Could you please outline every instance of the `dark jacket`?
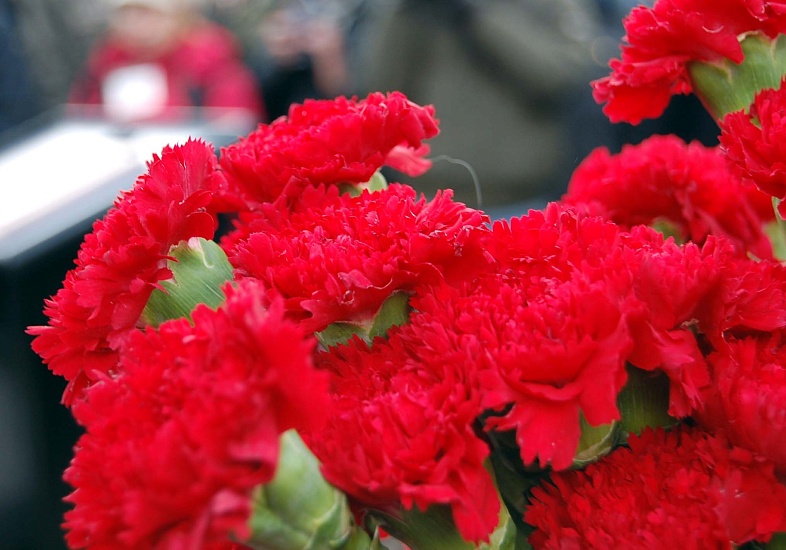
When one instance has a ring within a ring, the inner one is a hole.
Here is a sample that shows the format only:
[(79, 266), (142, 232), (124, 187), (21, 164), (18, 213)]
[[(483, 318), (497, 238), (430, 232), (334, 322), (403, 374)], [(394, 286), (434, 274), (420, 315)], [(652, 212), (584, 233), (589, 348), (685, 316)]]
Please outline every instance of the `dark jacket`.
[[(585, 0), (488, 0), (475, 2), (452, 0), (404, 0), (391, 10), (378, 26), (377, 41), (365, 72), (368, 91), (399, 89), (418, 104), (434, 104), (442, 134), (431, 141), (433, 158), (445, 155), (468, 162), (479, 176), (485, 207), (519, 201), (542, 202), (563, 192), (572, 167), (570, 138), (565, 106), (579, 93), (590, 94), (589, 79), (592, 68), (589, 45), (598, 32), (597, 18)], [(439, 160), (428, 174), (409, 182), (428, 193), (440, 188), (453, 187), (458, 198), (475, 205), (475, 193), (467, 169)]]

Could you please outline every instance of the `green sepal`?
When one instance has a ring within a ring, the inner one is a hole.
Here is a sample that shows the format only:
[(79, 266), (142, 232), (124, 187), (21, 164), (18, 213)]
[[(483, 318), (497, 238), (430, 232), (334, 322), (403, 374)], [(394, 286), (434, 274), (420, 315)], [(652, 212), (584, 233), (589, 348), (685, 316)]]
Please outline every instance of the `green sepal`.
[(382, 527), (394, 537), (413, 548), (420, 550), (529, 550), (530, 546), (513, 521), (506, 506), (501, 501), (498, 524), (489, 537), (489, 542), (474, 543), (464, 540), (459, 533), (453, 520), (451, 508), (447, 505), (432, 505), (425, 512), (416, 507), (409, 510), (401, 509), (396, 515), (375, 511), (370, 512), (367, 516), (367, 524), (374, 528)]
[(252, 512), (249, 524), (252, 536), (242, 543), (256, 550), (336, 550), (344, 548), (347, 543), (353, 541), (356, 546), (348, 548), (364, 549), (369, 547), (362, 545), (362, 537), (353, 539), (353, 530), (357, 528), (354, 523), (348, 505), (346, 495), (325, 481), (320, 472), (319, 463), (294, 430), (283, 433), (280, 439), (280, 453), (276, 473), (273, 480), (256, 488), (252, 496)]
[(615, 421), (598, 426), (591, 426), (586, 420), (583, 414), (580, 414), (580, 425), (581, 433), (577, 450), (573, 460), (573, 468), (582, 468), (587, 465), (598, 460), (613, 450), (616, 446), (619, 440), (620, 428), (620, 423)]
[(367, 336), (367, 332), (362, 325), (342, 322), (334, 322), (327, 327), (322, 331), (315, 333), (316, 338), (323, 347), (328, 348), (334, 347), (340, 345), (345, 344), (355, 335), (359, 336), (362, 340), (368, 341)]
[(379, 336), (385, 337), (390, 328), (408, 323), (410, 311), (409, 302), (409, 294), (402, 292), (395, 292), (385, 300), (380, 309), (375, 316), (369, 330), (368, 337), (370, 341)]
[(360, 184), (348, 183), (339, 184), (339, 189), (341, 193), (347, 194), (353, 197), (360, 196), (364, 190), (368, 190), (370, 192), (374, 192), (386, 189), (388, 186), (387, 180), (380, 171), (376, 171), (368, 181)]
[(515, 523), (521, 536), (525, 538), (533, 529), (523, 521), (531, 489), (541, 483), (543, 479), (548, 477), (550, 470), (546, 468), (542, 468), (536, 463), (525, 468), (520, 457), (520, 449), (515, 439), (515, 430), (499, 432), (493, 430), (487, 433), (492, 450), (489, 460), (494, 473), (494, 479), (502, 500), (508, 509), (510, 516)]
[(778, 532), (773, 534), (769, 542), (753, 541), (748, 542), (740, 546), (736, 545), (732, 546), (735, 550), (739, 548), (743, 550), (786, 550), (786, 533), (782, 532)]
[(395, 292), (384, 301), (375, 315), (365, 321), (357, 322), (335, 322), (314, 335), (325, 348), (346, 344), (352, 337), (356, 335), (369, 344), (378, 336), (385, 336), (390, 328), (408, 323), (410, 311), (409, 294), (402, 292)]
[(671, 238), (678, 244), (684, 244), (685, 240), (682, 232), (676, 224), (665, 218), (658, 218), (652, 221), (651, 227), (662, 234), (666, 239)]
[(387, 550), (386, 546), (383, 545), (380, 539), (380, 532), (378, 528), (374, 530), (373, 536), (370, 537), (366, 531), (359, 528), (354, 529), (350, 538), (341, 548), (340, 550)]
[(618, 395), (617, 402), (621, 415), (620, 425), (624, 438), (629, 434), (639, 434), (647, 427), (669, 427), (674, 425), (679, 421), (668, 414), (669, 402), (670, 381), (666, 375), (659, 371), (647, 371), (628, 365), (627, 369), (628, 377), (627, 382)]
[(146, 324), (156, 327), (165, 321), (184, 317), (190, 319), (191, 312), (200, 303), (216, 309), (226, 299), (222, 289), (225, 283), (233, 279), (233, 268), (224, 252), (217, 243), (201, 238), (192, 238), (173, 247), (169, 253), (171, 257), (167, 265), (173, 275), (172, 279), (161, 281), (161, 288), (153, 291), (141, 315), (141, 320)]
[(786, 223), (780, 214), (778, 207), (782, 200), (773, 196), (772, 201), (775, 217), (773, 221), (765, 225), (765, 232), (769, 239), (773, 250), (773, 254), (775, 258), (782, 261), (786, 260)]
[(766, 550), (786, 550), (786, 533), (782, 532), (774, 534), (770, 540), (765, 546)]
[(748, 109), (758, 92), (765, 89), (780, 89), (782, 77), (786, 74), (786, 36), (780, 35), (773, 40), (761, 33), (750, 33), (741, 40), (741, 47), (745, 58), (739, 65), (727, 60), (715, 63), (701, 62), (690, 62), (687, 67), (692, 81), (694, 92), (717, 122), (729, 113)]
[(765, 225), (764, 230), (770, 241), (772, 247), (773, 255), (777, 260), (786, 261), (786, 228), (782, 220), (775, 220)]

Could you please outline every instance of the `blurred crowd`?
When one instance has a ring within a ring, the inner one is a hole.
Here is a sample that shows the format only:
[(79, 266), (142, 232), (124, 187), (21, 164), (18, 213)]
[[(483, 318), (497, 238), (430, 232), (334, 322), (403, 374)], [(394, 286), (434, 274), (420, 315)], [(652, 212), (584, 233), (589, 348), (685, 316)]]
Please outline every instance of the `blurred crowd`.
[(590, 80), (606, 75), (608, 59), (617, 56), (623, 17), (638, 2), (626, 0), (74, 0), (0, 0), (0, 136), (29, 119), (69, 104), (68, 113), (99, 115), (118, 122), (158, 121), (236, 112), (255, 122), (269, 122), (286, 113), (293, 102), (399, 89), (418, 104), (435, 104), (442, 131), (432, 143), (433, 170), (410, 183), (428, 194), (451, 186), (460, 200), (479, 207), (537, 205), (560, 196), (573, 169), (592, 148), (603, 144), (617, 149), (622, 143), (637, 142), (650, 134), (674, 132), (684, 138), (712, 141), (715, 131), (689, 97), (675, 103), (673, 116), (637, 128), (608, 124), (591, 97)]
[(433, 170), (411, 183), (428, 194), (440, 188), (453, 187), (460, 199), (478, 207), (478, 186), (485, 206), (539, 202), (560, 196), (574, 167), (594, 146), (634, 141), (660, 128), (615, 128), (606, 123), (592, 97), (588, 82), (604, 74), (609, 57), (617, 56), (623, 16), (635, 3), (627, 0), (72, 0), (0, 0), (0, 135), (39, 115), (69, 105), (68, 113), (100, 115), (119, 122), (159, 121), (237, 111), (257, 122), (269, 122), (287, 113), (291, 102), (398, 89), (419, 104), (435, 104), (443, 133), (432, 142)]
[[(385, 174), (389, 180), (407, 182), (428, 195), (452, 187), (458, 200), (486, 210), (493, 217), (519, 215), (564, 193), (570, 174), (593, 148), (604, 145), (616, 151), (625, 143), (636, 143), (653, 133), (671, 133), (712, 144), (718, 129), (692, 97), (674, 98), (665, 117), (636, 126), (609, 124), (592, 97), (589, 81), (608, 74), (608, 60), (619, 55), (623, 16), (638, 2), (623, 0), (0, 0), (0, 162), (5, 147), (59, 119), (74, 117), (94, 117), (124, 126), (237, 115), (254, 126), (286, 115), (292, 102), (400, 90), (419, 105), (434, 104), (442, 133), (430, 141), (433, 166), (426, 174), (412, 179), (398, 173)], [(56, 523), (62, 518), (64, 486), (59, 482), (75, 438), (69, 413), (53, 399), (42, 400), (40, 418), (25, 420), (12, 398), (23, 399), (3, 377), (11, 367), (21, 372), (32, 359), (0, 358), (0, 418), (0, 472), (32, 470), (36, 461), (19, 453), (16, 434), (37, 442), (34, 451), (45, 457), (46, 472), (33, 471), (33, 493), (18, 474), (0, 476), (0, 546), (11, 548), (56, 548), (63, 540)], [(63, 278), (59, 270), (72, 265), (72, 249), (42, 259), (34, 274), (27, 267), (17, 276), (25, 290), (12, 297), (23, 316), (41, 311), (44, 278), (55, 289)], [(23, 327), (35, 322), (13, 320), (11, 329), (0, 335), (18, 346)], [(36, 363), (30, 366), (47, 385), (61, 382)], [(61, 387), (46, 391), (59, 395)]]

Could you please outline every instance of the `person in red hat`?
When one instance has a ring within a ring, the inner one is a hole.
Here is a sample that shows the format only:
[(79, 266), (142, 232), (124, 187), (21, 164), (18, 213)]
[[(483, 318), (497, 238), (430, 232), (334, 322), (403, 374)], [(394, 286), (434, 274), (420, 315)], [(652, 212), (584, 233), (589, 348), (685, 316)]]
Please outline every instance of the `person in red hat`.
[(244, 112), (258, 120), (265, 119), (265, 111), (254, 79), (249, 69), (242, 62), (237, 44), (230, 31), (203, 18), (197, 0), (110, 0), (112, 9), (106, 33), (95, 45), (82, 72), (74, 81), (69, 100), (73, 104), (101, 105), (106, 116), (113, 120), (126, 122), (181, 118), (195, 116), (194, 108), (203, 108), (207, 111), (223, 111), (233, 109)]

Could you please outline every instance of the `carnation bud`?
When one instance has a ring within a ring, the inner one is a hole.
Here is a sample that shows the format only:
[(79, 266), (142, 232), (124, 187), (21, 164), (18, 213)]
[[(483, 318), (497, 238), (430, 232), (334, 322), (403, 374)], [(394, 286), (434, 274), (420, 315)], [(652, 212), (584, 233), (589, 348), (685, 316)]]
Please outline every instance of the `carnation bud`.
[(294, 550), (367, 549), (371, 543), (368, 536), (355, 526), (348, 505), (346, 495), (328, 483), (320, 473), (319, 463), (294, 430), (289, 430), (282, 435), (280, 441), (280, 453), (276, 473), (272, 481), (256, 488), (252, 496), (252, 512), (249, 524), (252, 534), (243, 544), (259, 550)]
[(618, 395), (617, 404), (621, 414), (621, 427), (623, 434), (639, 434), (647, 427), (668, 427), (673, 425), (678, 421), (668, 414), (669, 402), (669, 389), (670, 383), (668, 377), (660, 371), (647, 371), (628, 365), (628, 381)]
[(573, 460), (573, 467), (580, 468), (598, 460), (613, 450), (619, 439), (620, 427), (619, 422), (614, 421), (610, 423), (597, 426), (591, 426), (586, 420), (583, 414), (580, 415), (580, 424), (581, 434), (578, 447)]
[(160, 283), (161, 288), (153, 291), (143, 311), (141, 318), (147, 324), (157, 326), (167, 320), (184, 317), (188, 318), (195, 307), (201, 303), (215, 309), (224, 302), (225, 297), (221, 287), (233, 278), (233, 269), (225, 253), (216, 242), (196, 237), (180, 243), (171, 249), (167, 266), (172, 273), (173, 277)]
[(409, 302), (409, 295), (403, 292), (394, 292), (384, 301), (377, 313), (365, 320), (356, 322), (346, 321), (332, 323), (323, 331), (316, 333), (316, 337), (323, 346), (327, 348), (346, 343), (352, 336), (356, 335), (370, 344), (376, 336), (385, 336), (391, 327), (405, 324), (408, 320), (410, 311)]
[(691, 77), (694, 91), (708, 110), (716, 120), (720, 120), (728, 113), (747, 109), (753, 102), (756, 93), (764, 89), (779, 89), (782, 77), (786, 74), (786, 38), (781, 34), (773, 40), (760, 33), (749, 33), (742, 38), (741, 45), (744, 56), (743, 62), (737, 64), (729, 60), (711, 63), (707, 62), (693, 62), (688, 65), (688, 70)]

